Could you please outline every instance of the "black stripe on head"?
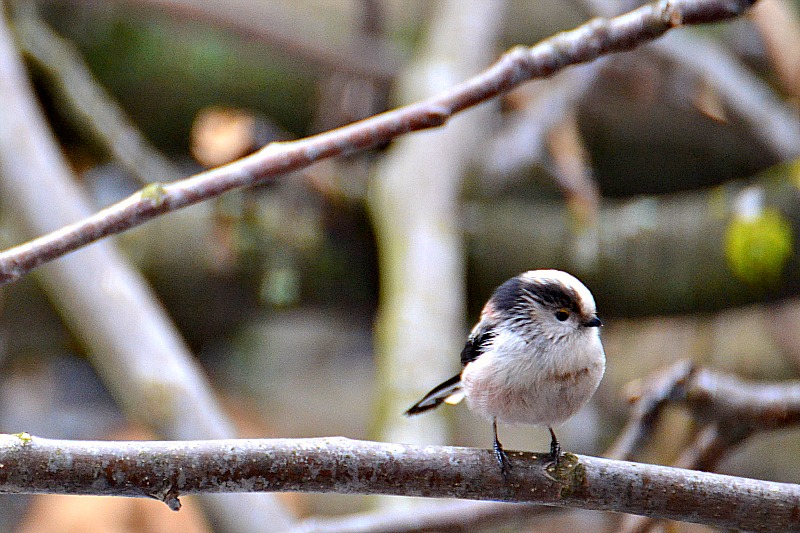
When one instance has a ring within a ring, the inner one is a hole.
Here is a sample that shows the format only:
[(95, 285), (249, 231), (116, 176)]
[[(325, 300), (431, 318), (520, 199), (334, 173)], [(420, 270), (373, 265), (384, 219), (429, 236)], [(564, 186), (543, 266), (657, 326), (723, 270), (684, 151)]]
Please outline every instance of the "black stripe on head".
[(527, 281), (524, 283), (531, 297), (545, 306), (555, 309), (565, 308), (577, 313), (581, 312), (579, 301), (580, 297), (574, 289), (559, 282), (545, 280), (535, 282)]
[(487, 311), (497, 317), (517, 312), (524, 307), (526, 302), (534, 301), (545, 307), (553, 309), (565, 308), (577, 313), (581, 312), (579, 295), (574, 289), (559, 282), (545, 279), (531, 280), (522, 276), (518, 276), (510, 279), (498, 287), (487, 305)]
[(496, 289), (491, 298), (488, 305), (491, 309), (491, 311), (499, 315), (503, 315), (515, 308), (524, 301), (524, 296), (521, 288), (525, 284), (519, 276), (510, 279), (505, 282)]

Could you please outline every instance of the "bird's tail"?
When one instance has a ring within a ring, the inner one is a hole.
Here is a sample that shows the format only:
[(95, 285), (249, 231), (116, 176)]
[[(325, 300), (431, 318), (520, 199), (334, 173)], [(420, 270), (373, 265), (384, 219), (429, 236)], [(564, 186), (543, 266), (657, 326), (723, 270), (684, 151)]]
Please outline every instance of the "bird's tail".
[(429, 392), (418, 402), (405, 412), (405, 416), (413, 416), (435, 408), (444, 403), (453, 404), (457, 404), (463, 399), (464, 395), (461, 388), (460, 374), (458, 374), (434, 388)]

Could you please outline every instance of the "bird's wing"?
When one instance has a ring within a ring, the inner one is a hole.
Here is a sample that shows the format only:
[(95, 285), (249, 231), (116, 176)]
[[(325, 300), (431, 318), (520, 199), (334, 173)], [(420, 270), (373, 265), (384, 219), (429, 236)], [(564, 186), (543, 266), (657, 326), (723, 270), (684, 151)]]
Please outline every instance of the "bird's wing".
[(466, 366), (467, 364), (476, 360), (487, 348), (489, 344), (496, 335), (494, 329), (490, 327), (483, 327), (479, 324), (470, 335), (460, 356), (462, 367)]
[(457, 403), (464, 397), (461, 391), (460, 374), (458, 374), (439, 385), (426, 394), (422, 399), (404, 413), (407, 416), (411, 416), (416, 415), (437, 407), (443, 403)]

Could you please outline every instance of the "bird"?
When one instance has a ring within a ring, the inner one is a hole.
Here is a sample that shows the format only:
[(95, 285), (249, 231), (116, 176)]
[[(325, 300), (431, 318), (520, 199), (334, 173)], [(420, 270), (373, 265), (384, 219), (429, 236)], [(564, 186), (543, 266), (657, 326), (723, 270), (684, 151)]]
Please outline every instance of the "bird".
[(599, 333), (602, 322), (597, 316), (595, 299), (589, 289), (574, 276), (559, 270), (544, 269), (527, 271), (506, 281), (497, 287), (482, 309), (479, 320), (470, 333), (460, 356), (461, 369), (459, 373), (435, 387), (403, 414), (410, 417), (432, 410), (443, 404), (456, 404), (465, 399), (472, 412), (492, 422), (494, 436), (493, 450), (504, 477), (510, 472), (511, 464), (498, 438), (498, 422), (547, 427), (551, 435), (550, 454), (551, 463), (558, 464), (562, 449), (553, 429), (577, 413), (590, 399), (599, 385), (605, 370), (605, 354)]

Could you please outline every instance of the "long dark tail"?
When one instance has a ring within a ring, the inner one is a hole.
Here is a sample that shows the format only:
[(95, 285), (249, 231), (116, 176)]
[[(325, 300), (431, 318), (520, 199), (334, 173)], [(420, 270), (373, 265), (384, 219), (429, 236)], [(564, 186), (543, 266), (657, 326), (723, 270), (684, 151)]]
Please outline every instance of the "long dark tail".
[(435, 408), (445, 402), (454, 404), (459, 402), (463, 396), (461, 389), (460, 374), (458, 374), (437, 386), (429, 392), (418, 402), (405, 412), (405, 416), (413, 416)]

